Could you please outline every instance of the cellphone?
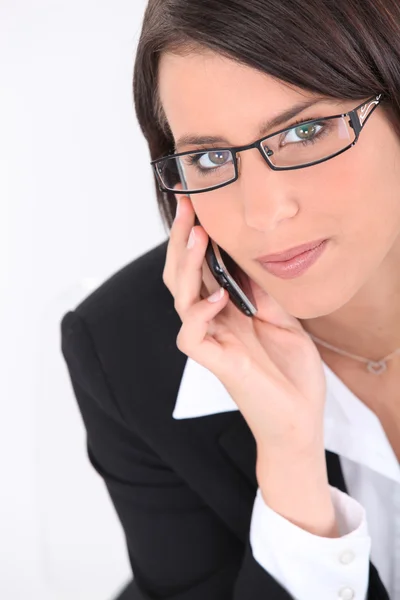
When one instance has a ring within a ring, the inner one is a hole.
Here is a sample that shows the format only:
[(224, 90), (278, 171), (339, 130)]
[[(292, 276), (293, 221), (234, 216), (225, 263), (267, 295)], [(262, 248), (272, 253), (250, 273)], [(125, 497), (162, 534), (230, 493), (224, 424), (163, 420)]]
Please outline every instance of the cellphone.
[[(239, 285), (240, 281), (239, 273), (240, 269), (230, 256), (209, 236), (209, 239), (205, 255), (206, 261), (211, 272), (219, 285), (228, 291), (230, 299), (243, 314), (250, 317), (254, 316), (257, 312), (254, 301), (250, 299)], [(195, 225), (201, 225), (197, 215), (195, 215)], [(248, 275), (242, 274), (246, 277)]]

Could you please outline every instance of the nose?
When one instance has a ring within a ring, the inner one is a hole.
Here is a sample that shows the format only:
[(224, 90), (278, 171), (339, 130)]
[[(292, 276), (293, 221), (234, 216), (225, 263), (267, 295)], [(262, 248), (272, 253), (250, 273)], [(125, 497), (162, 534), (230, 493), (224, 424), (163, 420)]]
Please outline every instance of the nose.
[(288, 183), (290, 176), (294, 171), (275, 171), (270, 168), (265, 159), (257, 148), (238, 153), (238, 181), (242, 204), (244, 220), (248, 227), (264, 232), (276, 229), (283, 220), (294, 217), (297, 213), (299, 208), (295, 198), (295, 192), (292, 185)]

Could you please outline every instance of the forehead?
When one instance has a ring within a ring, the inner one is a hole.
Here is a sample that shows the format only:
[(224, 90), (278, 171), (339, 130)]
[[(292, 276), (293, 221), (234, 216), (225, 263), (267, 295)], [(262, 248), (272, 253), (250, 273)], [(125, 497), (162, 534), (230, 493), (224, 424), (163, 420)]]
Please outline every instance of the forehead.
[(239, 135), (241, 126), (248, 137), (262, 119), (274, 116), (294, 103), (312, 98), (313, 94), (304, 91), (299, 88), (291, 87), (267, 74), (234, 61), (210, 51), (181, 55), (166, 53), (161, 56), (159, 68), (159, 91), (160, 99), (175, 139), (182, 133), (195, 130), (201, 132), (226, 132), (231, 130), (233, 122)]

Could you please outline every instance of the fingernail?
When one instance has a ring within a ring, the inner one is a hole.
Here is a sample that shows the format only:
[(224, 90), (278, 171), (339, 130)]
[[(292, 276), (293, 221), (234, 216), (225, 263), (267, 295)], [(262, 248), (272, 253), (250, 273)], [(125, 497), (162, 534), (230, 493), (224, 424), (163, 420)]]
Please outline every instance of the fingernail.
[(193, 228), (192, 227), (190, 234), (187, 245), (187, 249), (188, 247), (189, 249), (193, 247), (195, 242), (195, 233)]
[(224, 288), (220, 287), (219, 289), (206, 299), (210, 302), (216, 302), (222, 298), (224, 292)]

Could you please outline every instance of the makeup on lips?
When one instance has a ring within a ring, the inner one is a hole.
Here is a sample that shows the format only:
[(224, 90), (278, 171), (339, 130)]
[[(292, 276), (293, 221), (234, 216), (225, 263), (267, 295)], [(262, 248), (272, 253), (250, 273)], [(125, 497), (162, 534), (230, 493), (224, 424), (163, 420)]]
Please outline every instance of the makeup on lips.
[(299, 276), (308, 270), (318, 259), (324, 251), (329, 240), (325, 239), (308, 243), (280, 254), (263, 256), (256, 259), (266, 271), (283, 279), (291, 279)]

